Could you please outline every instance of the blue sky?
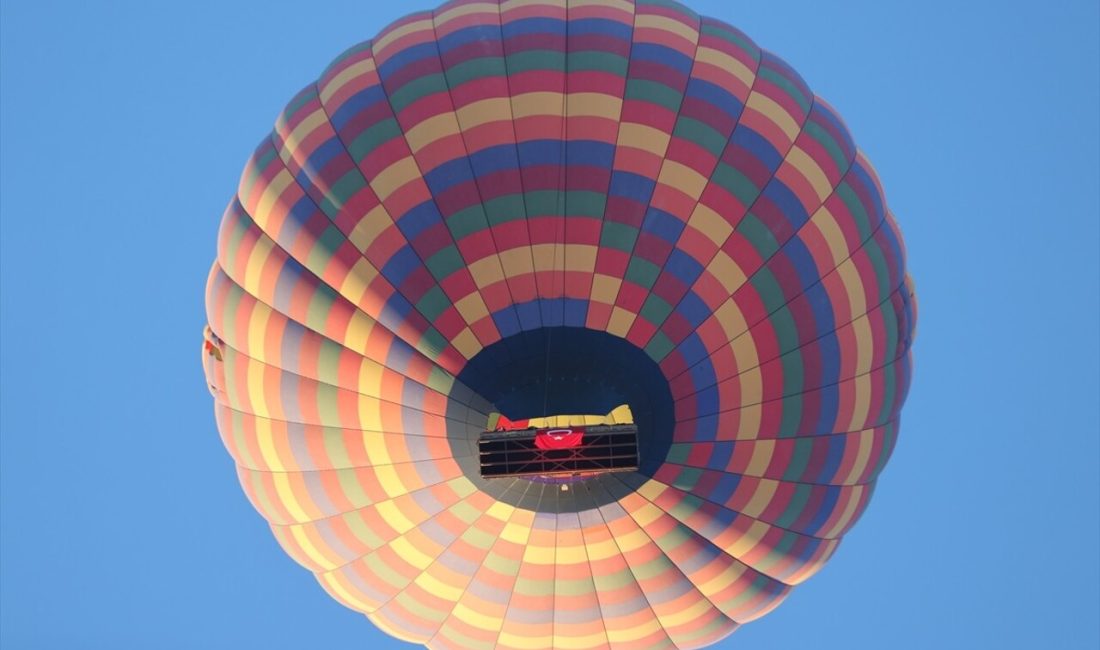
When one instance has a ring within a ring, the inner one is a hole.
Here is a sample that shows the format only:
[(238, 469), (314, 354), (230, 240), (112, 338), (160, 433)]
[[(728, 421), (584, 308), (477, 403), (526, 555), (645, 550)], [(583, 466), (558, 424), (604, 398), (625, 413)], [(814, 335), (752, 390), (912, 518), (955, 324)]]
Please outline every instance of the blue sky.
[[(370, 37), (390, 20), (428, 3), (304, 2), (77, 2), (1, 0), (0, 5), (0, 646), (7, 648), (291, 648), (349, 644), (404, 648), (328, 598), (306, 571), (287, 559), (241, 492), (218, 437), (199, 362), (206, 272), (213, 259), (217, 223), (248, 155), (286, 101), (344, 47)], [(1097, 648), (1100, 642), (1100, 11), (1095, 1), (1025, 2), (727, 2), (693, 0), (695, 10), (725, 19), (792, 64), (841, 114), (877, 169), (906, 239), (920, 303), (915, 380), (905, 408), (900, 442), (869, 509), (829, 565), (771, 615), (738, 631), (722, 648)]]

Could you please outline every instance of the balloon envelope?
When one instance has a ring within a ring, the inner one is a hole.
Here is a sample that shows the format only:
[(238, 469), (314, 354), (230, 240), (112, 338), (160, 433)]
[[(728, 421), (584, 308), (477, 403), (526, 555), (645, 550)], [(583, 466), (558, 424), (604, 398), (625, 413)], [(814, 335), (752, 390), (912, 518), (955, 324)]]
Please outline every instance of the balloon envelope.
[[(441, 648), (690, 648), (708, 645), (774, 608), (792, 588), (820, 569), (861, 514), (895, 441), (909, 379), (915, 306), (899, 233), (874, 172), (837, 116), (790, 67), (729, 25), (670, 1), (454, 1), (402, 19), (343, 54), (293, 99), (250, 159), (223, 220), (207, 292), (209, 327), (202, 353), (222, 438), (237, 464), (243, 489), (286, 550), (336, 599), (398, 638)], [(638, 429), (638, 470), (562, 477), (481, 477), (477, 442), (495, 412), (515, 421), (567, 413), (607, 413), (627, 403)]]

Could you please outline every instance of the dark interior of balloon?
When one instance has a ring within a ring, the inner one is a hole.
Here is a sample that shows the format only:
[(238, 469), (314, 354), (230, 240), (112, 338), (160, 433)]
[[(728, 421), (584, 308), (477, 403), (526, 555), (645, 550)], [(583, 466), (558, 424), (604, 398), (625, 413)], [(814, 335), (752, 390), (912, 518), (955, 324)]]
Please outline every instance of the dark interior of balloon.
[(605, 414), (621, 404), (628, 404), (635, 424), (588, 427), (579, 443), (562, 449), (538, 449), (538, 436), (547, 433), (533, 429), (503, 434), (484, 432), (479, 443), (479, 451), (491, 469), (482, 468), (481, 476), (588, 476), (593, 473), (638, 470), (649, 474), (667, 456), (673, 425), (673, 404), (666, 379), (655, 362), (641, 350), (625, 340), (603, 332), (573, 327), (556, 327), (531, 330), (504, 339), (483, 349), (467, 365), (457, 378), (509, 419), (518, 420), (566, 414)]

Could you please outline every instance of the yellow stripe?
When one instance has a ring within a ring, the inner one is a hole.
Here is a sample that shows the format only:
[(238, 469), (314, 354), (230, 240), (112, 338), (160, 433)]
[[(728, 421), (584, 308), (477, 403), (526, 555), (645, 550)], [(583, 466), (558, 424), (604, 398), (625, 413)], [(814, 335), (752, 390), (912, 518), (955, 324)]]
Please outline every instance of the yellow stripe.
[(331, 79), (320, 91), (320, 96), (322, 104), (327, 104), (334, 94), (335, 94), (349, 82), (353, 79), (362, 75), (366, 75), (375, 71), (376, 65), (373, 56), (364, 60), (355, 63), (347, 67)]
[(564, 247), (565, 266), (564, 267), (566, 271), (591, 273), (595, 267), (598, 249), (597, 246), (577, 244), (566, 244)]
[(361, 430), (382, 431), (383, 427), (379, 400), (372, 398), (363, 398), (357, 400), (358, 404), (358, 417)]
[(753, 453), (745, 473), (751, 476), (763, 476), (773, 457), (776, 444), (775, 440), (759, 440), (754, 443)]
[(628, 332), (636, 317), (636, 315), (616, 305), (613, 309), (606, 331), (610, 334), (624, 338)]
[(533, 262), (530, 247), (517, 247), (500, 252), (500, 257), (506, 278), (515, 278), (533, 272)]
[(471, 275), (479, 289), (490, 286), (505, 279), (501, 258), (497, 255), (491, 255), (470, 264), (468, 268)]
[(728, 340), (732, 340), (741, 333), (745, 332), (748, 328), (747, 324), (741, 311), (735, 302), (731, 298), (726, 300), (714, 313), (714, 317), (722, 328)]
[(381, 395), (381, 385), (384, 369), (382, 365), (374, 361), (369, 360), (365, 364), (361, 362), (356, 386), (357, 392), (365, 395), (377, 397)]
[(748, 530), (727, 546), (724, 550), (731, 556), (739, 559), (743, 557), (757, 546), (770, 529), (769, 525), (760, 521), (755, 521), (750, 526)]
[[(707, 267), (709, 273), (722, 284), (723, 288), (730, 296), (747, 281), (747, 277), (736, 262), (723, 251), (719, 249)], [(740, 317), (740, 313), (738, 309), (739, 319), (742, 324), (744, 319)]]
[(855, 378), (853, 382), (853, 388), (855, 400), (852, 417), (847, 430), (853, 430), (863, 425), (866, 421), (870, 405), (870, 401), (872, 390), (871, 377), (868, 373)]
[(758, 92), (752, 92), (745, 106), (759, 113), (777, 125), (784, 133), (790, 141), (794, 140), (799, 132), (799, 125), (795, 120), (783, 107), (767, 96)]
[(370, 210), (366, 215), (359, 219), (355, 227), (348, 236), (348, 240), (361, 252), (365, 252), (368, 248), (386, 229), (394, 223), (385, 208), (380, 204)]
[(867, 429), (862, 431), (858, 435), (858, 443), (857, 454), (850, 471), (846, 477), (844, 477), (843, 484), (850, 485), (855, 484), (860, 475), (866, 470), (869, 457), (874, 444), (874, 429)]
[(390, 44), (403, 37), (416, 32), (421, 32), (434, 31), (434, 26), (431, 19), (428, 18), (415, 21), (392, 30), (380, 38), (375, 40), (373, 47), (373, 52), (379, 52), (386, 48)]
[(699, 599), (692, 605), (673, 614), (659, 617), (663, 625), (667, 628), (686, 624), (701, 618), (707, 611), (713, 609), (713, 606), (708, 599)]
[(778, 486), (778, 482), (770, 479), (761, 479), (750, 501), (745, 507), (742, 512), (751, 517), (758, 517), (770, 503), (774, 496)]
[(593, 285), (591, 293), (591, 300), (603, 304), (613, 304), (618, 294), (622, 281), (621, 279), (601, 274), (595, 274), (593, 277)]
[(289, 475), (280, 473), (271, 474), (276, 491), (277, 498), (290, 515), (295, 522), (306, 522), (312, 519), (306, 512), (295, 494), (289, 479)]
[(454, 303), (456, 309), (468, 325), (470, 325), (488, 316), (489, 312), (480, 294), (478, 293), (472, 293)]
[[(379, 514), (399, 535), (403, 535), (415, 527), (415, 524), (407, 518), (403, 512), (398, 508), (393, 500), (389, 500), (378, 503), (376, 509)], [(402, 536), (397, 539), (403, 539)]]
[(603, 646), (607, 643), (607, 638), (603, 632), (582, 636), (567, 636), (558, 634), (553, 635), (553, 648), (560, 648), (564, 650), (584, 650)]
[[(660, 622), (655, 618), (647, 618), (635, 624), (632, 622), (629, 627), (622, 629), (607, 629), (608, 641), (615, 644), (624, 643), (630, 643), (650, 635), (661, 628)], [(624, 647), (635, 647), (632, 645), (628, 645)]]
[(469, 104), (457, 110), (457, 118), (463, 130), (469, 130), (483, 124), (495, 122), (508, 123), (508, 128), (511, 128), (510, 124), (512, 117), (511, 99), (507, 97), (499, 97), (480, 100)]
[(564, 11), (566, 7), (566, 0), (506, 0), (502, 4), (502, 12), (514, 9), (537, 6), (549, 7), (558, 9)]
[(266, 226), (270, 225), (272, 216), (271, 212), (285, 189), (294, 182), (290, 173), (285, 169), (281, 169), (265, 188), (251, 216), (254, 221), (265, 231), (270, 230)]
[(503, 623), (503, 619), (499, 617), (491, 617), (473, 609), (460, 600), (456, 604), (452, 613), (455, 618), (477, 629), (494, 632), (499, 631)]
[(264, 393), (264, 369), (262, 365), (250, 359), (245, 361), (247, 372), (247, 390), (252, 413), (264, 417), (270, 417), (270, 410), (267, 405)]
[(583, 546), (572, 545), (568, 546), (557, 546), (555, 554), (555, 564), (560, 566), (565, 565), (588, 564), (588, 560), (587, 555)]
[[(356, 261), (343, 280), (338, 289), (340, 294), (345, 297), (354, 305), (362, 305), (368, 287), (378, 276), (377, 270), (365, 258), (361, 258)], [(382, 305), (377, 305), (380, 309)]]
[(721, 215), (703, 204), (697, 204), (689, 220), (688, 225), (700, 232), (713, 242), (717, 246), (722, 246), (733, 231), (733, 226)]
[(362, 354), (367, 350), (367, 341), (375, 325), (375, 321), (361, 311), (356, 310), (353, 313), (346, 330), (343, 343), (344, 347)]
[(646, 533), (638, 527), (625, 534), (615, 539), (621, 551), (624, 555), (643, 547), (652, 544), (652, 541)]
[(248, 350), (247, 355), (255, 359), (265, 360), (263, 354), (265, 347), (266, 331), (271, 312), (267, 306), (257, 300), (250, 316), (246, 329)]
[[(758, 403), (754, 405), (742, 408), (740, 414), (738, 430), (735, 434), (735, 439), (740, 440), (757, 438), (760, 434), (760, 426), (762, 418), (762, 408)], [(756, 382), (759, 382), (759, 371), (753, 373), (756, 375)]]
[(873, 360), (873, 344), (874, 338), (869, 319), (866, 315), (862, 315), (851, 322), (853, 333), (856, 343), (856, 361), (855, 374), (862, 374), (870, 372)]
[(426, 571), (420, 574), (414, 582), (420, 586), (428, 593), (445, 600), (450, 603), (456, 603), (465, 590), (456, 587), (441, 580), (429, 571)]
[(505, 541), (521, 545), (525, 545), (530, 535), (531, 529), (529, 525), (513, 522), (509, 522), (504, 528), (501, 533), (500, 538)]
[(698, 585), (699, 591), (709, 597), (719, 593), (731, 585), (743, 575), (747, 569), (746, 565), (739, 563), (732, 563), (717, 576), (705, 582)]
[(828, 531), (821, 535), (825, 538), (830, 539), (834, 538), (842, 532), (845, 526), (849, 523), (862, 499), (862, 495), (864, 490), (864, 486), (853, 486), (849, 496), (849, 500), (842, 515), (837, 519), (837, 523)]
[(384, 434), (380, 432), (368, 431), (362, 431), (363, 445), (367, 452), (369, 462), (372, 466), (387, 465), (392, 465), (392, 460), (388, 452)]
[(449, 111), (431, 117), (424, 120), (405, 132), (405, 137), (413, 154), (417, 153), (428, 145), (447, 137), (458, 134), (460, 130), (458, 122), (454, 113)]
[(321, 567), (326, 571), (332, 570), (338, 566), (338, 563), (329, 558), (315, 545), (301, 525), (295, 524), (287, 527), (296, 542), (306, 557), (315, 564)]
[(259, 294), (259, 287), (265, 265), (275, 246), (274, 242), (265, 235), (261, 233), (251, 251), (245, 265), (245, 271), (242, 286), (248, 293), (254, 296)]
[(812, 220), (821, 232), (828, 246), (832, 260), (832, 267), (834, 268), (847, 258), (849, 253), (847, 243), (835, 217), (828, 208), (822, 206), (815, 214)]
[(603, 560), (620, 554), (619, 550), (613, 540), (606, 540), (592, 544), (586, 544), (586, 551), (588, 556), (592, 562)]
[(628, 122), (621, 122), (617, 144), (621, 147), (630, 147), (651, 153), (658, 156), (664, 156), (671, 136), (670, 134), (644, 124)]
[(564, 107), (564, 94), (555, 92), (532, 92), (513, 96), (512, 102), (513, 119), (535, 116), (562, 116)]
[(603, 118), (613, 121), (618, 121), (621, 115), (622, 99), (614, 96), (601, 93), (578, 93), (569, 93), (566, 99), (566, 112), (568, 117), (596, 117)]
[(866, 300), (862, 283), (857, 269), (850, 258), (843, 261), (837, 269), (845, 288), (849, 301), (852, 316), (858, 316), (866, 313)]
[(527, 634), (517, 635), (506, 631), (502, 631), (499, 637), (497, 647), (523, 649), (534, 649), (551, 648), (553, 640), (552, 636), (531, 636)]
[(280, 152), (281, 157), (285, 161), (293, 154), (298, 152), (299, 147), (302, 141), (316, 129), (327, 122), (327, 118), (323, 110), (315, 110), (300, 122), (284, 139), (283, 147)]
[(383, 202), (396, 191), (411, 181), (420, 178), (420, 171), (413, 157), (407, 157), (394, 163), (377, 174), (370, 182), (371, 187)]
[(273, 441), (274, 438), (271, 425), (271, 420), (266, 418), (254, 418), (254, 424), (256, 439), (267, 470), (274, 471), (288, 471), (288, 468), (280, 460)]
[(483, 346), (469, 327), (466, 327), (456, 336), (452, 339), (451, 343), (454, 348), (467, 359), (473, 358), (476, 354), (482, 350)]
[(323, 573), (316, 576), (323, 584), (349, 607), (362, 613), (366, 612), (370, 609), (370, 605), (365, 601), (355, 595), (341, 583), (342, 575), (331, 573)]
[(468, 15), (486, 13), (497, 15), (499, 10), (498, 5), (491, 3), (471, 3), (453, 8), (440, 13), (436, 16), (434, 21), (435, 25), (443, 25), (452, 20)]
[(679, 21), (675, 20), (656, 14), (638, 14), (635, 20), (635, 29), (642, 29), (649, 28), (669, 32), (681, 37), (690, 43), (694, 44), (698, 38), (698, 31)]
[(754, 72), (746, 66), (738, 59), (721, 51), (704, 46), (700, 46), (697, 51), (696, 56), (697, 61), (710, 64), (733, 75), (747, 86), (751, 87), (755, 77)]
[(634, 8), (634, 4), (625, 0), (569, 0), (569, 8), (574, 9), (582, 7), (590, 7), (611, 8), (633, 14)]
[(692, 168), (667, 158), (663, 163), (658, 179), (659, 183), (683, 193), (694, 200), (698, 200), (707, 184), (707, 179)]
[(806, 178), (811, 185), (819, 201), (824, 201), (832, 192), (832, 185), (824, 172), (813, 158), (798, 146), (793, 146), (787, 156), (787, 161)]

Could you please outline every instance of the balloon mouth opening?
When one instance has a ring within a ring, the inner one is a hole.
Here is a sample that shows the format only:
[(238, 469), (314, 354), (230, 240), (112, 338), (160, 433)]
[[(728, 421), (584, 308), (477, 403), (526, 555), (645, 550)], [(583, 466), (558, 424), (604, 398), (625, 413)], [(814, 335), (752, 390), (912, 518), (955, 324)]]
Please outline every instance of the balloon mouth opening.
[[(577, 327), (544, 327), (511, 335), (479, 351), (456, 377), (463, 393), (472, 392), (485, 407), (513, 420), (580, 414), (608, 414), (625, 404), (630, 407), (636, 439), (637, 459), (628, 470), (620, 468), (613, 473), (597, 472), (500, 478), (483, 478), (478, 460), (478, 441), (489, 425), (449, 427), (448, 435), (453, 453), (464, 474), (483, 490), (494, 494), (503, 491), (502, 483), (522, 487), (511, 491), (531, 493), (533, 486), (541, 486), (572, 495), (568, 486), (600, 479), (611, 492), (618, 492), (618, 486), (639, 476), (651, 477), (665, 460), (672, 442), (673, 404), (668, 382), (658, 365), (643, 350), (624, 339), (605, 332)], [(505, 496), (493, 494), (505, 501), (513, 501)]]

